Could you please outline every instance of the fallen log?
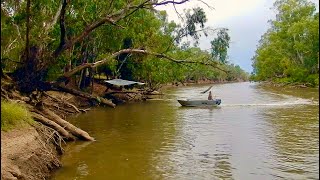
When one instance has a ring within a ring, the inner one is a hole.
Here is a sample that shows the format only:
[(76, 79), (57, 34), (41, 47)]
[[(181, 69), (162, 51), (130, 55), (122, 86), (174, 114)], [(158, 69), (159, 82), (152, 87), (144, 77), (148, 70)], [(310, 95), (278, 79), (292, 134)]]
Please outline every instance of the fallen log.
[(34, 119), (35, 120), (41, 123), (54, 129), (55, 130), (62, 136), (69, 140), (75, 140), (75, 137), (72, 135), (62, 127), (58, 124), (47, 118), (37, 112), (32, 111), (31, 114), (31, 115)]
[(92, 141), (94, 141), (96, 140), (92, 137), (86, 132), (75, 126), (63, 119), (59, 116), (53, 112), (47, 109), (43, 108), (42, 107), (42, 112), (50, 117), (51, 117), (52, 120), (58, 124), (63, 127), (72, 134), (77, 137), (81, 139)]
[(58, 90), (72, 94), (89, 99), (102, 104), (115, 108), (116, 105), (111, 101), (101, 97), (92, 95), (87, 93), (82, 92), (77, 90), (66, 87), (62, 85), (54, 85)]

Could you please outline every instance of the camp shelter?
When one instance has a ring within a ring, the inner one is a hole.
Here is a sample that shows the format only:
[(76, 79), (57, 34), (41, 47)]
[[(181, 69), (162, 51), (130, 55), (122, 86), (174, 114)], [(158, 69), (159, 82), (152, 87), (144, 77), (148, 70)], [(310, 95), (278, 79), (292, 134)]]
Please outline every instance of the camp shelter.
[(126, 101), (135, 100), (144, 100), (146, 99), (141, 90), (142, 89), (128, 90), (129, 89), (133, 89), (135, 85), (136, 86), (140, 86), (145, 85), (145, 83), (133, 81), (126, 80), (120, 79), (113, 79), (111, 80), (107, 80), (103, 81), (106, 83), (107, 88), (105, 91), (105, 97), (109, 99), (112, 99), (113, 102), (117, 104), (122, 103)]
[(113, 89), (118, 89), (118, 91), (120, 87), (120, 91), (122, 88), (130, 89), (133, 88), (134, 85), (145, 85), (145, 83), (133, 81), (126, 80), (120, 79), (114, 79), (110, 80), (106, 80), (104, 81), (106, 84), (108, 88)]
[(120, 79), (114, 79), (110, 80), (106, 80), (104, 81), (108, 84), (120, 86), (125, 86), (134, 85), (138, 84), (136, 85), (144, 85), (145, 83), (133, 81), (126, 80)]

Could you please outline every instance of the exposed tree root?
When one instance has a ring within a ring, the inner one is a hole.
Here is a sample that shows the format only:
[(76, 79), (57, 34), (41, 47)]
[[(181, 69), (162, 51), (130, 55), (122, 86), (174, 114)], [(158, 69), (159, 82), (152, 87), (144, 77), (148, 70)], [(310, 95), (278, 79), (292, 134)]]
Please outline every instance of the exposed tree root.
[[(57, 135), (55, 142), (60, 146), (61, 142), (60, 137), (66, 140), (75, 140), (78, 138), (84, 140), (90, 141), (94, 141), (94, 138), (92, 137), (86, 132), (68, 122), (61, 117), (62, 116), (67, 113), (78, 113), (85, 112), (89, 109), (79, 109), (74, 105), (66, 101), (53, 96), (45, 92), (39, 91), (35, 91), (31, 93), (28, 97), (21, 95), (20, 92), (13, 89), (11, 89), (13, 82), (7, 82), (6, 86), (1, 86), (1, 97), (9, 101), (23, 104), (31, 112), (31, 116), (35, 119), (34, 120), (54, 130), (52, 131), (53, 135), (50, 135), (50, 139)], [(114, 103), (104, 100), (105, 104), (111, 105)], [(86, 97), (90, 99), (95, 98), (92, 96), (88, 96), (84, 93)], [(53, 111), (61, 113), (60, 117)], [(44, 95), (50, 98), (45, 100)], [(50, 110), (55, 109), (54, 111)], [(63, 151), (61, 148), (61, 152)]]
[(55, 130), (47, 126), (45, 126), (41, 123), (38, 123), (40, 124), (35, 126), (38, 132), (45, 136), (44, 139), (46, 139), (46, 141), (47, 142), (43, 143), (44, 145), (50, 143), (48, 142), (53, 142), (57, 149), (60, 154), (63, 154), (64, 150), (62, 146), (62, 141), (65, 145), (66, 143), (61, 135)]

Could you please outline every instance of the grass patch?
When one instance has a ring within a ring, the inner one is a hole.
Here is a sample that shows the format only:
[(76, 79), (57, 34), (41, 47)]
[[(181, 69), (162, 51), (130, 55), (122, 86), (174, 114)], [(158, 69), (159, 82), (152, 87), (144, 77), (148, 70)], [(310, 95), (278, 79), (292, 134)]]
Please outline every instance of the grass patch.
[(5, 101), (1, 101), (1, 130), (6, 131), (15, 128), (23, 127), (28, 124), (32, 124), (34, 121), (32, 118), (30, 113), (23, 105), (11, 102)]

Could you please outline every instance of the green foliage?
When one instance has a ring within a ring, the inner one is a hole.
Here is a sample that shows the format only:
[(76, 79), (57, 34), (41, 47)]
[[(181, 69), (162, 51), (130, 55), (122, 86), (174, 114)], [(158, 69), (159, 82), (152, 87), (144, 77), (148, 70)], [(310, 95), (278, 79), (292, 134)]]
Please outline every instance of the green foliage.
[[(190, 46), (191, 42), (184, 38), (189, 37), (197, 41), (202, 34), (209, 35), (203, 30), (206, 26), (207, 16), (202, 8), (192, 8), (185, 11), (184, 16), (185, 21), (181, 24), (168, 20), (166, 12), (147, 8), (143, 8), (128, 14), (114, 25), (107, 23), (95, 29), (56, 58), (51, 56), (59, 46), (61, 32), (58, 15), (61, 1), (42, 0), (44, 1), (31, 1), (31, 9), (30, 20), (31, 24), (30, 35), (30, 44), (35, 45), (42, 50), (39, 59), (43, 62), (54, 62), (49, 66), (47, 80), (54, 80), (61, 75), (67, 67), (72, 69), (84, 63), (96, 62), (123, 48), (145, 49), (151, 52), (163, 53), (176, 59), (200, 62), (220, 63), (216, 60), (226, 62), (230, 38), (226, 30), (218, 31), (217, 40), (213, 40), (216, 55), (214, 59), (209, 52)], [(97, 68), (98, 72), (113, 76), (121, 75), (126, 78), (148, 82), (150, 86), (155, 87), (163, 84), (175, 82), (196, 81), (205, 79), (221, 81), (228, 80), (246, 79), (245, 72), (238, 66), (223, 64), (218, 66), (231, 72), (229, 75), (211, 67), (197, 64), (179, 64), (153, 56), (133, 54), (128, 56), (126, 60), (119, 58), (120, 56), (127, 57), (123, 54), (115, 59), (108, 59), (107, 63)], [(22, 62), (22, 54), (25, 49), (26, 19), (26, 1), (19, 1), (3, 0), (1, 5), (1, 58), (7, 58), (12, 60), (1, 61), (3, 66), (10, 71), (14, 70), (19, 64), (12, 61)], [(66, 41), (71, 41), (78, 37), (95, 22), (126, 8), (129, 2), (124, 0), (114, 1), (96, 1), (78, 0), (76, 1), (68, 1), (65, 17)], [(123, 41), (130, 39), (130, 46), (124, 46)], [(142, 1), (134, 0), (129, 3), (137, 5)]]
[(215, 39), (211, 41), (211, 48), (212, 52), (211, 52), (213, 57), (218, 60), (222, 62), (222, 63), (226, 63), (227, 55), (227, 51), (229, 47), (230, 39), (230, 37), (227, 32), (227, 29), (220, 29), (218, 33), (216, 38)]
[(31, 124), (34, 122), (30, 114), (30, 113), (23, 105), (11, 102), (3, 101), (1, 101), (1, 130), (6, 131), (10, 130), (10, 129), (22, 127), (26, 125), (27, 124)]
[(278, 82), (301, 83), (309, 83), (315, 85), (317, 84), (315, 79), (309, 77), (314, 77), (318, 75), (319, 35), (319, 15), (315, 11), (316, 9), (314, 4), (306, 0), (279, 0), (274, 3), (274, 7), (277, 11), (276, 19), (271, 21), (271, 28), (262, 36), (255, 54), (253, 58), (254, 76), (252, 79), (259, 80), (273, 80)]

